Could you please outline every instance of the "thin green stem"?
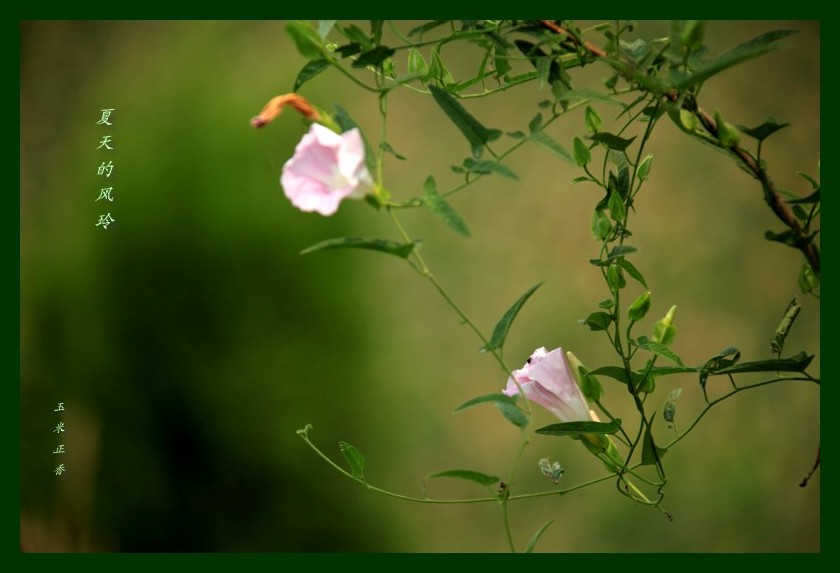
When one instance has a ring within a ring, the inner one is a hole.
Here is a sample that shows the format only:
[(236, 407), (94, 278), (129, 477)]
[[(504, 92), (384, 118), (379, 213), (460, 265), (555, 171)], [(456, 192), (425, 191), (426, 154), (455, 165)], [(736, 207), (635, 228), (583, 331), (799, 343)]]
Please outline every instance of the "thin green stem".
[(741, 386), (716, 399), (709, 402), (685, 431), (664, 447), (670, 449), (674, 445), (680, 441), (691, 432), (705, 415), (712, 407), (737, 394), (744, 391), (783, 381), (802, 381), (804, 380), (815, 381), (811, 376), (806, 375), (802, 377), (784, 377), (776, 378), (745, 386)]

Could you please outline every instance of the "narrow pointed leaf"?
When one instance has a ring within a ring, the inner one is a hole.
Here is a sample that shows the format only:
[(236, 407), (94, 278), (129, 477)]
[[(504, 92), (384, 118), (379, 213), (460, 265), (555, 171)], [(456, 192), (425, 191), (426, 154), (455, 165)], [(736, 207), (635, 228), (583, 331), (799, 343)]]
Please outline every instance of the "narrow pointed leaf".
[(624, 368), (616, 366), (605, 366), (594, 370), (589, 373), (591, 375), (603, 375), (614, 379), (625, 384), (628, 383), (626, 371)]
[(542, 281), (528, 289), (505, 313), (495, 326), (491, 339), (485, 346), (481, 348), (481, 351), (490, 351), (502, 348), (507, 336), (512, 323), (523, 306), (528, 299), (542, 284)]
[(509, 396), (503, 393), (496, 393), (494, 394), (484, 395), (469, 400), (455, 409), (456, 412), (461, 411), (482, 403), (503, 403), (512, 405), (516, 405), (518, 398), (515, 396)]
[(617, 433), (621, 426), (621, 419), (616, 419), (609, 422), (579, 421), (559, 423), (543, 427), (535, 430), (536, 433), (544, 435), (560, 436), (575, 435), (582, 433), (609, 434)]
[(428, 475), (427, 478), (451, 477), (471, 481), (484, 486), (491, 486), (496, 484), (500, 481), (500, 477), (488, 475), (480, 472), (470, 470), (452, 469), (438, 472)]
[(494, 173), (502, 175), (515, 180), (519, 179), (517, 174), (505, 165), (496, 161), (486, 160), (478, 160), (471, 158), (466, 158), (463, 163), (463, 171), (468, 172), (486, 174), (490, 174)]
[(635, 266), (626, 259), (621, 259), (617, 261), (617, 264), (625, 270), (630, 276), (636, 280), (641, 284), (647, 289), (648, 287), (644, 278), (642, 274), (638, 270)]
[(565, 149), (562, 145), (549, 135), (543, 131), (537, 131), (531, 133), (528, 138), (532, 141), (536, 143), (574, 165), (576, 162), (569, 151)]
[(591, 136), (591, 139), (606, 146), (610, 149), (623, 152), (634, 140), (635, 136), (629, 139), (623, 138), (607, 132), (599, 132)]
[(603, 103), (622, 106), (623, 104), (609, 95), (589, 88), (568, 90), (563, 96), (564, 100), (574, 101), (577, 100), (586, 100), (597, 101)]
[(300, 54), (309, 59), (319, 59), (324, 57), (325, 53), (322, 39), (318, 32), (307, 23), (298, 21), (291, 21), (285, 27), (287, 32), (294, 42)]
[(517, 407), (517, 406), (502, 402), (496, 402), (496, 406), (507, 420), (518, 427), (525, 428), (528, 423), (528, 419), (524, 412)]
[(469, 229), (464, 221), (461, 217), (447, 201), (437, 191), (434, 178), (430, 175), (425, 182), (425, 191), (426, 193), (422, 199), (424, 205), (434, 213), (453, 230), (464, 237), (469, 237), (470, 233)]
[(451, 95), (445, 90), (431, 84), (427, 87), (443, 111), (463, 134), (470, 144), (475, 155), (487, 144), (501, 136), (502, 132), (497, 129), (490, 129), (485, 127), (476, 119)]
[(343, 441), (339, 443), (339, 447), (350, 467), (352, 475), (357, 479), (364, 480), (364, 474), (365, 460), (364, 458), (357, 448)]
[(607, 330), (613, 320), (613, 315), (603, 312), (593, 312), (582, 322), (586, 325), (593, 331)]
[(319, 20), (317, 26), (317, 31), (319, 35), (322, 39), (326, 37), (335, 25), (336, 20)]
[(674, 362), (680, 366), (684, 366), (684, 365), (680, 357), (673, 351), (665, 345), (649, 339), (645, 336), (641, 336), (636, 340), (635, 344), (641, 348), (662, 356)]
[(413, 251), (419, 247), (420, 241), (415, 241), (412, 243), (398, 243), (393, 241), (382, 239), (369, 239), (354, 237), (343, 237), (322, 241), (303, 250), (300, 254), (307, 254), (322, 250), (341, 248), (353, 248), (373, 250), (391, 254), (403, 258), (410, 256)]
[(646, 428), (643, 443), (641, 461), (642, 465), (653, 465), (658, 463), (668, 450), (656, 445), (651, 432), (653, 417), (650, 424)]
[(421, 25), (411, 29), (406, 36), (410, 37), (414, 35), (421, 35), (433, 29), (451, 21), (449, 20), (434, 20)]
[(739, 130), (749, 136), (754, 138), (759, 141), (762, 141), (777, 131), (790, 125), (789, 123), (782, 123), (771, 117), (766, 120), (760, 125), (754, 128), (749, 128), (742, 125), (737, 126)]
[(555, 519), (551, 519), (539, 528), (532, 537), (526, 547), (524, 553), (532, 553), (542, 535), (553, 522)]
[(376, 47), (362, 53), (358, 57), (352, 64), (352, 67), (357, 68), (372, 66), (376, 67), (381, 65), (386, 60), (395, 54), (395, 49), (384, 46), (376, 46)]
[(742, 44), (703, 66), (689, 75), (676, 82), (672, 87), (680, 89), (696, 85), (732, 66), (740, 63), (781, 47), (779, 40), (798, 32), (797, 30), (783, 29), (762, 34)]
[(728, 374), (752, 372), (804, 372), (814, 357), (814, 355), (808, 355), (803, 351), (791, 357), (784, 359), (772, 359), (749, 362), (745, 362), (715, 371), (713, 374)]
[(308, 62), (297, 75), (292, 91), (297, 92), (302, 85), (317, 75), (329, 66), (330, 64), (328, 60), (324, 58), (319, 58)]

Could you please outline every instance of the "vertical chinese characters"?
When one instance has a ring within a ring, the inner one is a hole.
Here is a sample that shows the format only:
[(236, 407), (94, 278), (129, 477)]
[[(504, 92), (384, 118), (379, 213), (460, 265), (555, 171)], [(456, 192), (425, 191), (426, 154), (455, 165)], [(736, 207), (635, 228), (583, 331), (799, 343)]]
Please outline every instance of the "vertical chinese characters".
[[(107, 163), (103, 160), (97, 170), (97, 175), (106, 179), (110, 179), (115, 166), (110, 159)], [(103, 108), (101, 111), (101, 117), (96, 123), (96, 125), (109, 126), (114, 126), (109, 120), (114, 108)], [(107, 231), (108, 226), (115, 221), (110, 212), (106, 214), (99, 214), (97, 222), (95, 226), (100, 226)], [(103, 135), (97, 148), (106, 152), (113, 150), (113, 141), (111, 135)], [(114, 189), (111, 185), (107, 187), (102, 187), (98, 197), (95, 202), (105, 199), (110, 202), (114, 201), (112, 194)]]
[[(61, 441), (61, 434), (65, 432), (65, 426), (64, 421), (59, 421), (52, 432), (58, 434), (59, 442)], [(64, 463), (59, 463), (53, 470), (56, 476), (60, 476), (67, 470)], [(64, 443), (59, 443), (56, 448), (52, 453), (55, 454), (65, 454)], [(56, 412), (65, 412), (64, 402), (59, 402), (57, 406), (54, 410)]]

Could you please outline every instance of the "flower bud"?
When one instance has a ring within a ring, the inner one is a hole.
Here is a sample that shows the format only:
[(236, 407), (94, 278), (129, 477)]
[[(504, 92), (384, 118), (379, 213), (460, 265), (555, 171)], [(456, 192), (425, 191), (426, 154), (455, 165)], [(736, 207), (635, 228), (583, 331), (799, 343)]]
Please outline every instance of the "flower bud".
[(632, 303), (628, 309), (628, 316), (631, 321), (639, 321), (646, 315), (651, 305), (651, 293), (648, 291), (640, 296)]
[(626, 281), (623, 276), (621, 268), (617, 264), (613, 263), (609, 265), (607, 273), (607, 279), (609, 287), (614, 292), (623, 288), (626, 286)]
[(658, 321), (654, 327), (652, 338), (653, 341), (668, 346), (673, 342), (676, 334), (676, 330), (672, 323), (674, 314), (677, 306), (672, 306), (669, 310), (665, 317)]
[(567, 351), (566, 355), (573, 375), (584, 396), (590, 401), (594, 402), (599, 401), (603, 393), (602, 386), (595, 376), (588, 374), (588, 371), (572, 352)]

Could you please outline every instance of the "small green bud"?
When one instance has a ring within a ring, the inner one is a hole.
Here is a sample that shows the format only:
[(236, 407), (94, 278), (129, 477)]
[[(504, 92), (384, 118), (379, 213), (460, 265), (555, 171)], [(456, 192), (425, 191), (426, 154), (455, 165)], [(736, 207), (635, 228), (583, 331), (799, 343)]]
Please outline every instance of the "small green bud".
[(654, 327), (652, 338), (652, 340), (667, 346), (673, 342), (676, 334), (676, 330), (673, 324), (672, 324), (676, 306), (672, 306), (669, 310), (665, 317), (658, 321)]
[(586, 128), (589, 133), (596, 133), (601, 130), (603, 124), (601, 118), (598, 113), (594, 109), (589, 106), (587, 106), (585, 113), (585, 122)]
[(705, 33), (706, 21), (700, 20), (686, 20), (681, 34), (681, 38), (683, 45), (693, 50), (699, 49), (702, 45), (702, 43)]
[(637, 176), (640, 181), (643, 181), (647, 179), (650, 171), (653, 155), (649, 154), (640, 162), (637, 172)]
[(613, 263), (608, 266), (607, 276), (608, 284), (611, 290), (614, 292), (623, 288), (627, 285), (621, 269), (617, 264)]
[(603, 241), (608, 237), (612, 229), (612, 226), (609, 219), (602, 210), (595, 210), (591, 222), (591, 231), (593, 238), (597, 241)]
[(588, 164), (591, 159), (591, 154), (589, 149), (585, 143), (579, 138), (575, 136), (573, 143), (573, 154), (577, 165), (582, 167)]
[(726, 148), (730, 148), (738, 144), (740, 140), (740, 136), (737, 128), (725, 121), (717, 109), (715, 112), (715, 120), (718, 132), (717, 137), (722, 147)]
[(631, 321), (639, 321), (646, 315), (651, 305), (651, 293), (648, 291), (640, 296), (632, 303), (628, 309), (628, 316)]
[(600, 383), (595, 376), (588, 374), (588, 371), (572, 352), (567, 351), (566, 355), (572, 372), (578, 385), (586, 399), (593, 402), (600, 400), (603, 393), (603, 389)]

